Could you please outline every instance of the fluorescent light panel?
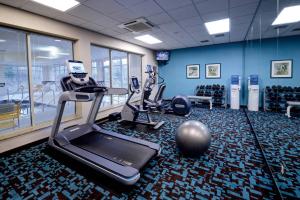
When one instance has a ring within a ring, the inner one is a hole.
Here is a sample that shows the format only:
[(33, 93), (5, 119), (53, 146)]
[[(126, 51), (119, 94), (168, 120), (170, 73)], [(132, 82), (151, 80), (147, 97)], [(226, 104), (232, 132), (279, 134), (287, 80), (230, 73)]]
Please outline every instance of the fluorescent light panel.
[(74, 0), (31, 0), (33, 1), (49, 7), (59, 10), (64, 12), (78, 5), (79, 3), (78, 1)]
[(6, 42), (6, 40), (2, 39), (0, 39), (0, 42)]
[(162, 41), (150, 35), (146, 34), (147, 35), (138, 36), (134, 38), (148, 44), (153, 44), (162, 43)]
[(229, 18), (225, 18), (225, 19), (218, 20), (216, 21), (206, 22), (205, 25), (210, 35), (218, 34), (221, 33), (225, 33), (230, 31), (230, 20)]
[(272, 24), (273, 25), (277, 25), (291, 23), (299, 22), (300, 20), (300, 5), (295, 6), (285, 7), (279, 14)]

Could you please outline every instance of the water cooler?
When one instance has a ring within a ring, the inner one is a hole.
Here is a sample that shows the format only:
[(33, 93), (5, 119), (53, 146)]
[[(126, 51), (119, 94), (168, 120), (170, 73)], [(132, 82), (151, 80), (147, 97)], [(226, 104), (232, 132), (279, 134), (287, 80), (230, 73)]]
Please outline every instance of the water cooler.
[(230, 97), (231, 102), (230, 106), (231, 104), (231, 109), (239, 109), (240, 107), (240, 97), (241, 81), (241, 77), (238, 75), (232, 75), (231, 78)]
[(248, 78), (248, 110), (251, 111), (258, 111), (259, 107), (259, 88), (258, 79), (258, 75), (250, 75)]

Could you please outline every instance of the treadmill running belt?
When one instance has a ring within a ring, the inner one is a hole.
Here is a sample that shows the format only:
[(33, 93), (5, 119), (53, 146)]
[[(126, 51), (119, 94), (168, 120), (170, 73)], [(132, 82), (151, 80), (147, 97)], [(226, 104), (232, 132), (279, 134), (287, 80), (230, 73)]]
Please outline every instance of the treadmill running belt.
[(72, 145), (76, 146), (90, 152), (98, 155), (116, 163), (133, 167), (139, 170), (154, 156), (155, 156), (157, 152), (155, 150), (143, 145), (132, 142), (108, 135), (96, 132), (92, 132), (77, 138), (70, 141)]

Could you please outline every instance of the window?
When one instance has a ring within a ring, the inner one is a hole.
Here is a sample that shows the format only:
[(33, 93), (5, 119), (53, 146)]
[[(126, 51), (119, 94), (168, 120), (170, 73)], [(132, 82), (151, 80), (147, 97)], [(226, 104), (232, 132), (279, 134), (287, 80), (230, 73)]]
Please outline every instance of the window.
[[(59, 39), (40, 35), (32, 34), (30, 38), (31, 42), (32, 73), (33, 96), (32, 97), (34, 105), (34, 110), (33, 123), (38, 124), (42, 122), (52, 121), (56, 114), (56, 109), (59, 97), (62, 91), (61, 89), (60, 82), (61, 78), (67, 75), (67, 70), (66, 61), (72, 59), (73, 59), (72, 42), (67, 40)], [(68, 102), (65, 107), (64, 116), (69, 116), (75, 114), (75, 106), (74, 102)]]
[(30, 108), (29, 82), (28, 71), (27, 59), (26, 36), (25, 32), (0, 27), (0, 96), (0, 133), (10, 132), (19, 128), (27, 127), (31, 125)]
[[(2, 133), (14, 133), (19, 129), (23, 129), (27, 127), (34, 127), (39, 124), (46, 122), (51, 124), (56, 114), (56, 109), (61, 90), (60, 81), (62, 77), (67, 75), (66, 60), (73, 59), (73, 46), (72, 41), (40, 35), (27, 33), (21, 31), (8, 28), (0, 27), (0, 135), (0, 139), (5, 138)], [(71, 116), (75, 115), (75, 102), (67, 102), (65, 109), (64, 116)], [(27, 51), (29, 46), (30, 52)]]
[[(129, 75), (138, 77), (141, 84), (141, 80), (142, 74), (141, 75), (142, 68), (141, 70), (142, 64), (142, 56), (137, 54), (128, 53), (123, 51), (114, 50), (102, 47), (92, 45), (91, 48), (92, 59), (91, 63), (92, 67), (92, 77), (100, 84), (104, 85), (108, 87), (117, 88), (124, 88), (128, 89), (128, 79)], [(113, 95), (109, 96), (105, 96), (102, 103), (102, 107), (113, 105), (117, 105), (126, 102), (128, 95)]]
[[(112, 88), (124, 88), (128, 89), (128, 69), (127, 54), (128, 53), (119, 51), (113, 50), (111, 52), (112, 68), (111, 72), (112, 76)], [(127, 96), (128, 95), (112, 95), (112, 104), (115, 105), (126, 102)]]
[[(111, 87), (110, 80), (110, 66), (109, 49), (95, 46), (91, 46), (92, 67), (92, 77), (99, 83), (97, 84), (103, 85), (107, 87)], [(110, 106), (111, 104), (111, 97), (110, 95), (106, 95), (103, 99), (101, 106), (102, 107)]]
[(129, 73), (130, 77), (134, 76), (137, 77), (141, 85), (142, 74), (142, 70), (141, 68), (142, 62), (142, 57), (139, 55), (130, 53), (129, 56)]
[[(140, 86), (141, 87), (143, 87), (142, 82), (142, 67), (141, 69), (142, 63), (142, 57), (139, 55), (130, 53), (128, 57), (129, 59), (129, 77), (130, 77), (134, 76), (138, 78)], [(138, 93), (140, 94), (134, 95), (133, 100), (141, 98), (142, 93)]]

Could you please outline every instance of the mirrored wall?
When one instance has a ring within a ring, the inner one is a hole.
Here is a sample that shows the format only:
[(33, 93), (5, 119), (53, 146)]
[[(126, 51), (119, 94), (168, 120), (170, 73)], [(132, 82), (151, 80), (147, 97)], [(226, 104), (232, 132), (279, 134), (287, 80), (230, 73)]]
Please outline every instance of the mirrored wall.
[[(261, 0), (255, 16), (246, 36), (246, 40), (244, 50), (244, 56), (245, 60), (244, 73), (245, 80), (244, 85), (244, 90), (247, 91), (249, 83), (247, 78), (251, 75), (257, 75), (258, 79), (260, 100), (259, 101), (260, 106), (264, 112), (248, 112), (249, 119), (252, 122), (253, 128), (273, 176), (277, 187), (281, 196), (285, 198), (299, 197), (299, 190), (300, 184), (298, 179), (299, 175), (299, 158), (300, 152), (299, 145), (299, 136), (300, 126), (286, 116), (287, 108), (290, 102), (300, 102), (300, 22), (286, 23), (281, 23), (277, 24), (275, 20), (283, 10), (292, 6), (300, 6), (300, 1), (296, 0)], [(299, 109), (293, 108), (291, 111), (293, 116), (299, 116)], [(245, 99), (247, 102), (248, 93), (245, 93)], [(292, 17), (294, 15), (289, 11)]]

